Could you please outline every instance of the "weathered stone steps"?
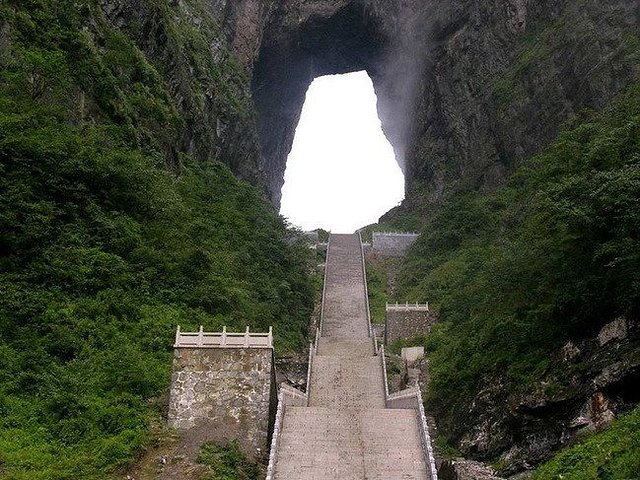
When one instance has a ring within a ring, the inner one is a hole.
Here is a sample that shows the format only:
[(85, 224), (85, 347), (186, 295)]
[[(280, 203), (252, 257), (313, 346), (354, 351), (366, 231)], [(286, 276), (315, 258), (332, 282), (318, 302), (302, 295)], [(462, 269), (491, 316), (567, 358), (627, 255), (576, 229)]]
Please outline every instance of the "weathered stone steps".
[(370, 479), (426, 479), (415, 412), (411, 410), (371, 409), (343, 409), (339, 411), (325, 407), (290, 407), (286, 414), (279, 451), (279, 460), (276, 471), (278, 478), (302, 480), (337, 479), (343, 480)]
[(383, 379), (381, 373), (380, 358), (372, 356), (357, 359), (341, 357), (315, 356), (311, 378), (310, 401), (311, 406), (339, 407), (343, 409), (356, 408), (384, 408), (385, 404)]
[(415, 411), (385, 409), (385, 396), (380, 358), (375, 356), (372, 341), (368, 334), (368, 320), (366, 308), (362, 259), (358, 235), (332, 235), (329, 248), (321, 338), (312, 365), (309, 394), (309, 407), (286, 407), (275, 469), (275, 478), (279, 480), (376, 480), (427, 479), (427, 469), (422, 452), (417, 419)]

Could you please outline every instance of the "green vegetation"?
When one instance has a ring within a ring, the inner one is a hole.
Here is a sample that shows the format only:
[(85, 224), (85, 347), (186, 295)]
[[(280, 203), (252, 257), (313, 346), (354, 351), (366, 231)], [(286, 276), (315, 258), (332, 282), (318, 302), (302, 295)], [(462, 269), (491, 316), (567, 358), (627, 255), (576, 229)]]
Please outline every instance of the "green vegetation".
[(369, 258), (366, 265), (368, 295), (371, 318), (372, 323), (381, 325), (385, 324), (386, 304), (389, 300), (387, 289), (387, 272), (382, 263), (384, 259), (377, 259), (373, 261)]
[[(162, 400), (169, 386), (172, 341), (176, 326), (217, 330), (223, 327), (263, 331), (274, 325), (277, 350), (291, 350), (303, 345), (307, 322), (313, 303), (313, 288), (307, 272), (311, 269), (309, 250), (301, 244), (288, 245), (291, 234), (258, 191), (235, 178), (226, 167), (214, 160), (199, 163), (176, 151), (186, 120), (171, 99), (163, 77), (126, 36), (106, 24), (99, 7), (90, 1), (18, 0), (1, 5), (0, 17), (8, 19), (11, 30), (11, 46), (0, 54), (0, 257), (0, 476), (11, 480), (102, 479), (132, 460), (149, 441), (149, 422), (160, 415)], [(148, 1), (151, 7), (166, 8), (165, 2)], [(219, 82), (236, 73), (218, 72)]]
[(637, 315), (640, 297), (640, 202), (640, 85), (634, 85), (612, 108), (600, 115), (582, 115), (542, 154), (523, 164), (512, 177), (506, 187), (492, 195), (465, 194), (455, 197), (437, 213), (407, 256), (397, 294), (409, 298), (426, 298), (440, 312), (442, 323), (434, 328), (424, 343), (430, 353), (432, 379), (427, 400), (442, 420), (452, 419), (475, 394), (482, 378), (503, 377), (506, 392), (522, 389), (541, 376), (549, 366), (551, 353), (569, 339), (592, 335), (606, 322), (620, 315)]
[(201, 448), (198, 459), (198, 463), (204, 464), (210, 466), (212, 471), (210, 475), (206, 475), (202, 480), (254, 480), (258, 478), (259, 474), (258, 468), (256, 464), (250, 462), (241, 451), (237, 442), (232, 442), (228, 446), (224, 447), (209, 442), (204, 444)]
[(636, 408), (633, 412), (617, 420), (603, 432), (595, 434), (581, 441), (576, 445), (561, 452), (548, 462), (537, 469), (532, 480), (627, 480), (637, 479), (640, 471), (640, 408)]
[[(566, 3), (565, 10), (552, 22), (535, 29), (528, 28), (521, 32), (515, 57), (510, 67), (496, 76), (493, 85), (493, 94), (496, 106), (503, 112), (507, 112), (515, 105), (536, 101), (528, 95), (530, 81), (535, 78), (536, 83), (550, 86), (549, 94), (553, 89), (553, 78), (559, 74), (559, 65), (571, 65), (574, 69), (584, 65), (591, 66), (584, 74), (597, 78), (608, 63), (604, 62), (599, 64), (592, 59), (600, 53), (601, 44), (607, 44), (619, 68), (636, 68), (640, 59), (640, 38), (636, 31), (623, 33), (619, 38), (613, 36), (609, 37), (594, 27), (592, 19), (594, 15), (601, 15), (594, 7), (595, 3), (585, 0), (571, 0)], [(569, 44), (571, 55), (563, 58), (558, 56), (558, 52), (565, 52)], [(619, 26), (619, 20), (612, 17), (608, 21)]]
[(321, 228), (315, 229), (318, 234), (318, 240), (321, 242), (328, 242), (331, 233), (328, 231)]

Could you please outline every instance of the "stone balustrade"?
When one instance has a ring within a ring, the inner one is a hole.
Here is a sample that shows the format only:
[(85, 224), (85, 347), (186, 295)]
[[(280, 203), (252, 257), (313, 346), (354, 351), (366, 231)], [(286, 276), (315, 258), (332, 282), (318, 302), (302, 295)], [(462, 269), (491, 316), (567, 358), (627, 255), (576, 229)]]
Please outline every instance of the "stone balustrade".
[(400, 310), (402, 311), (406, 310), (421, 311), (429, 311), (429, 303), (422, 304), (418, 303), (413, 303), (405, 302), (404, 304), (396, 302), (395, 304), (391, 303), (386, 303), (386, 311), (396, 311)]
[(252, 333), (247, 326), (245, 333), (239, 333), (227, 332), (225, 325), (222, 332), (204, 332), (201, 325), (198, 332), (182, 332), (178, 325), (175, 339), (174, 348), (273, 348), (273, 338), (272, 327), (269, 327), (269, 333)]

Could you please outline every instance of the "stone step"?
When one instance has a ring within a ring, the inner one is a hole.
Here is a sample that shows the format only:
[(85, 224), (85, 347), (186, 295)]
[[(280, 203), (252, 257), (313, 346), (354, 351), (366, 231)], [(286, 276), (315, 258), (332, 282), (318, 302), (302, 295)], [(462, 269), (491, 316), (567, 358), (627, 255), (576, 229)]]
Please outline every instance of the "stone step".
[(380, 359), (374, 356), (355, 358), (350, 358), (346, 356), (328, 356), (318, 355), (313, 359), (310, 392), (310, 405), (340, 408), (381, 408), (385, 407), (384, 396), (384, 387)]
[(359, 479), (427, 479), (427, 472), (421, 451), (416, 417), (414, 410), (368, 409), (340, 409), (312, 407), (289, 407), (285, 414), (275, 479), (339, 479), (344, 480)]
[(348, 339), (337, 337), (321, 337), (318, 350), (317, 351), (318, 355), (330, 357), (341, 357), (350, 358), (354, 360), (363, 358), (373, 357), (374, 351), (372, 340), (367, 335), (361, 339)]
[(380, 358), (374, 355), (372, 341), (369, 337), (360, 247), (358, 235), (332, 235), (328, 258), (321, 338), (313, 362), (309, 390), (309, 407), (286, 407), (275, 469), (275, 478), (279, 480), (374, 480), (427, 479), (427, 467), (424, 461), (415, 410), (385, 410), (383, 377)]

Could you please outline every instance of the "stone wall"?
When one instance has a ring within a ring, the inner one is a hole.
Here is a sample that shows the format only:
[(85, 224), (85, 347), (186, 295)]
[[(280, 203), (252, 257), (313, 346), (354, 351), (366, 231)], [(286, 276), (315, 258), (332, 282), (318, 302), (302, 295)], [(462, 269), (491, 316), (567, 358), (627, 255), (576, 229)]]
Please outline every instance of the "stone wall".
[(404, 307), (399, 308), (391, 307), (386, 310), (385, 329), (385, 344), (390, 344), (401, 338), (409, 338), (418, 335), (424, 335), (428, 332), (437, 319), (435, 315), (427, 309), (421, 307), (416, 309)]
[(171, 427), (182, 430), (196, 430), (202, 433), (202, 441), (226, 442), (237, 438), (245, 453), (253, 459), (263, 459), (268, 452), (269, 434), (277, 402), (273, 353), (271, 348), (181, 348), (175, 348), (168, 420)]
[(388, 233), (374, 232), (372, 235), (372, 251), (383, 255), (392, 256), (400, 256), (404, 255), (407, 249), (415, 242), (419, 235), (414, 233)]

